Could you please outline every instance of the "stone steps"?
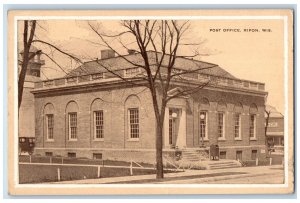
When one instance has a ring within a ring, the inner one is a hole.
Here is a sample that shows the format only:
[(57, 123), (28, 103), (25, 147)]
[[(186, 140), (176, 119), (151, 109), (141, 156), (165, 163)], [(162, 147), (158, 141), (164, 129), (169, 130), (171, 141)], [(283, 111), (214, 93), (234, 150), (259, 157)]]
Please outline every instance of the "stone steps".
[(207, 161), (206, 165), (207, 167), (207, 169), (217, 169), (232, 168), (241, 167), (241, 163), (235, 160), (221, 160), (217, 161)]
[(195, 150), (190, 149), (188, 150), (183, 150), (182, 153), (182, 158), (183, 160), (194, 161), (200, 161), (201, 159), (200, 154)]
[(205, 157), (201, 156), (201, 152), (197, 149), (186, 149), (182, 151), (182, 161), (187, 163), (199, 165), (202, 167), (200, 168), (213, 169), (219, 169), (232, 168), (241, 167), (241, 163), (235, 160), (229, 160), (223, 159), (216, 161), (218, 160), (209, 160), (209, 158), (203, 158)]

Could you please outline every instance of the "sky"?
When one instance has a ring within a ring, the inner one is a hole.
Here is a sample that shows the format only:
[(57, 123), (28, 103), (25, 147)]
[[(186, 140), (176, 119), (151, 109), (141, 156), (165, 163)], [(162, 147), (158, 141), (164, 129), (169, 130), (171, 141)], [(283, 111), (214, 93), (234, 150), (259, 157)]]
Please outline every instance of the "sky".
[[(189, 55), (196, 49), (202, 54), (193, 59), (217, 64), (237, 78), (265, 83), (265, 90), (269, 92), (267, 103), (275, 107), (282, 113), (284, 112), (284, 61), (283, 21), (281, 20), (191, 20), (189, 29), (184, 38), (185, 42), (197, 43), (202, 42), (200, 46), (185, 46), (180, 48), (179, 55)], [(72, 53), (85, 60), (92, 60), (100, 57), (100, 51), (106, 48), (98, 44), (102, 42), (97, 35), (88, 28), (86, 21), (76, 20), (48, 20), (44, 21), (38, 21), (39, 25), (37, 26), (36, 37), (45, 41), (51, 42), (66, 51)], [(119, 21), (106, 20), (104, 21), (92, 22), (99, 24), (102, 32), (115, 34), (123, 30)], [(50, 78), (63, 77), (65, 73), (47, 59), (43, 71), (43, 79)], [(66, 70), (70, 70), (79, 66), (69, 59), (54, 52), (53, 55), (58, 63)], [(21, 46), (23, 24), (20, 22), (18, 28), (18, 39), (20, 50)], [(40, 44), (35, 44), (35, 46), (48, 52), (52, 52), (49, 48)], [(117, 50), (121, 50), (120, 44), (115, 40), (110, 42)], [(126, 38), (121, 40), (129, 43), (133, 40)], [(263, 32), (262, 29), (267, 29), (269, 32)], [(120, 53), (128, 54), (125, 51)]]

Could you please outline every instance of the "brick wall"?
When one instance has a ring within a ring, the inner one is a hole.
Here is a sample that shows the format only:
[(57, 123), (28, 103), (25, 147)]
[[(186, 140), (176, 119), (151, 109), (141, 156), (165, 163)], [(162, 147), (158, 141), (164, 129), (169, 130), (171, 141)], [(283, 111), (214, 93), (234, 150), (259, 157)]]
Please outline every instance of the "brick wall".
[[(264, 145), (265, 141), (264, 128), (264, 97), (260, 96), (256, 96), (226, 92), (219, 92), (211, 90), (205, 90), (203, 89), (189, 99), (189, 106), (191, 106), (193, 110), (188, 112), (187, 119), (187, 123), (189, 127), (194, 129), (193, 131), (189, 130), (187, 132), (187, 147), (197, 147), (201, 145), (199, 118), (199, 113), (202, 109), (207, 112), (208, 119), (207, 123), (208, 137), (209, 139), (204, 141), (205, 145), (208, 146), (211, 144), (217, 144), (221, 146), (239, 146), (260, 145)], [(217, 129), (217, 122), (218, 102), (222, 100), (226, 103), (226, 109), (222, 110), (224, 114), (225, 118), (225, 140), (218, 140)], [(250, 121), (250, 114), (249, 110), (251, 104), (256, 104), (257, 108), (256, 117), (256, 139), (250, 141), (249, 125)], [(237, 103), (242, 104), (242, 110), (237, 112), (241, 114), (240, 128), (241, 138), (240, 140), (235, 140), (234, 135), (234, 115), (236, 111), (234, 108)], [(204, 97), (209, 101), (209, 107), (205, 108), (201, 108), (201, 104)]]
[[(132, 89), (130, 88), (118, 89), (114, 89), (107, 91), (97, 91), (70, 93), (61, 94), (61, 93), (48, 94), (43, 96), (37, 96), (35, 100), (35, 106), (36, 126), (35, 130), (36, 136), (36, 147), (59, 147), (74, 148), (78, 147), (93, 148), (154, 148), (154, 133), (153, 129), (155, 124), (150, 95), (148, 91), (142, 91), (144, 87)], [(132, 101), (133, 105), (139, 108), (140, 130), (140, 136), (138, 141), (129, 141), (129, 133), (125, 126), (126, 126), (124, 120), (127, 120), (126, 100), (133, 95), (138, 98), (136, 101)], [(70, 102), (74, 103), (78, 106), (77, 119), (77, 141), (70, 141), (68, 138), (68, 111), (67, 107)], [(104, 141), (98, 141), (94, 140), (93, 126), (93, 111), (98, 109), (99, 110), (103, 110), (104, 116)], [(44, 108), (49, 103), (54, 105), (54, 141), (46, 141), (46, 128)], [(99, 102), (98, 106), (92, 109), (95, 101)]]
[[(91, 157), (94, 150), (103, 150), (104, 155), (112, 158), (121, 157), (130, 158), (134, 155), (144, 160), (154, 156), (154, 152), (149, 153), (143, 152), (143, 149), (155, 149), (155, 116), (153, 110), (152, 101), (150, 92), (142, 87), (131, 88), (121, 87), (123, 88), (99, 89), (88, 90), (83, 89), (79, 90), (57, 91), (45, 94), (41, 93), (37, 94), (35, 98), (35, 129), (37, 153), (53, 149), (62, 155), (66, 155), (68, 149), (74, 149), (78, 154), (77, 156)], [(257, 147), (262, 149), (265, 142), (264, 131), (264, 98), (265, 97), (212, 90), (203, 89), (187, 99), (179, 99), (179, 106), (186, 105), (186, 141), (187, 147), (199, 147), (201, 143), (199, 135), (199, 111), (203, 110), (201, 104), (204, 97), (210, 102), (206, 109), (208, 117), (208, 140), (204, 141), (205, 145), (218, 144), (221, 149), (226, 149), (227, 157), (231, 159), (235, 159), (237, 149), (229, 148), (234, 146), (243, 150), (243, 156), (247, 157), (251, 156), (251, 150)], [(128, 108), (135, 107), (139, 109), (139, 118), (140, 124), (138, 141), (129, 139), (128, 118)], [(68, 105), (72, 105), (70, 104), (77, 106), (77, 141), (70, 141), (68, 137)], [(50, 103), (54, 105), (54, 141), (46, 141), (45, 106)], [(93, 115), (94, 110), (103, 110), (104, 120), (104, 140), (94, 140)], [(217, 135), (217, 120), (218, 104), (221, 100), (224, 105), (223, 110), (225, 117), (225, 140), (219, 141)], [(238, 102), (242, 104), (241, 115), (241, 140), (234, 140), (234, 120), (235, 106)], [(250, 141), (249, 134), (249, 129), (250, 105), (254, 103), (257, 105), (256, 120), (256, 140)], [(176, 105), (176, 100), (173, 100), (170, 105)]]

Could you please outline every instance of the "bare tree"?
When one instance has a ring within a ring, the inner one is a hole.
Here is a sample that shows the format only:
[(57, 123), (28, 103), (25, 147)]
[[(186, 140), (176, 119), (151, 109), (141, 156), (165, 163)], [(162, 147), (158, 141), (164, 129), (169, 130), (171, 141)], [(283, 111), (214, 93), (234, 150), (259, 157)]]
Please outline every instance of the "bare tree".
[[(33, 40), (36, 27), (36, 22), (35, 20), (31, 21), (25, 20), (24, 23), (23, 42), (23, 52), (21, 64), (21, 69), (19, 74), (18, 83), (18, 108), (20, 108), (22, 100), (23, 91), (25, 78), (27, 69), (29, 62), (37, 53), (30, 54), (30, 48)], [(29, 37), (28, 35), (29, 33)]]
[[(196, 92), (208, 85), (209, 81), (200, 82), (199, 80), (195, 82), (185, 76), (189, 74), (197, 74), (199, 70), (214, 68), (216, 65), (212, 64), (206, 67), (199, 67), (199, 69), (191, 69), (183, 70), (175, 68), (175, 63), (178, 58), (184, 56), (179, 56), (178, 51), (181, 46), (196, 46), (202, 43), (190, 43), (184, 42), (184, 37), (190, 27), (189, 21), (161, 20), (128, 20), (120, 22), (125, 31), (114, 34), (107, 34), (103, 32), (100, 25), (92, 21), (88, 21), (88, 26), (100, 39), (102, 45), (112, 50), (120, 57), (133, 66), (143, 70), (140, 78), (144, 81), (144, 85), (150, 90), (156, 121), (156, 178), (160, 179), (164, 177), (163, 170), (163, 158), (162, 154), (163, 144), (163, 128), (166, 108), (169, 101), (182, 96), (187, 96)], [(142, 57), (143, 64), (130, 60), (119, 52), (112, 44), (111, 39), (118, 42), (124, 50), (131, 50), (131, 47), (136, 47), (135, 53)], [(99, 62), (102, 67), (124, 81), (134, 85), (138, 85), (133, 80), (125, 77), (104, 64)], [(175, 83), (183, 83), (185, 84), (181, 90), (170, 95), (169, 91), (176, 86)], [(128, 43), (124, 43), (121, 38), (125, 37), (133, 40)], [(188, 57), (194, 57), (201, 54), (196, 52)]]
[(42, 50), (38, 50), (38, 49), (34, 52), (33, 53), (30, 49), (33, 44), (39, 43), (50, 47), (62, 54), (70, 58), (78, 63), (82, 63), (82, 62), (78, 57), (63, 50), (57, 46), (50, 42), (45, 41), (40, 39), (36, 36), (36, 30), (37, 26), (38, 26), (43, 29), (38, 23), (36, 20), (24, 20), (23, 41), (23, 50), (22, 59), (19, 60), (21, 67), (18, 80), (18, 108), (20, 109), (23, 93), (25, 79), (27, 70), (31, 60), (38, 54), (43, 55), (49, 59), (58, 67), (65, 73), (67, 74), (66, 70), (56, 62), (52, 55), (48, 53), (43, 52)]
[(266, 118), (265, 123), (266, 121), (265, 128), (265, 144), (267, 148), (267, 152), (269, 152), (265, 155), (271, 155), (271, 150), (268, 143), (267, 130), (268, 130), (269, 120), (271, 112), (271, 109), (269, 110), (268, 111), (266, 107), (265, 110)]

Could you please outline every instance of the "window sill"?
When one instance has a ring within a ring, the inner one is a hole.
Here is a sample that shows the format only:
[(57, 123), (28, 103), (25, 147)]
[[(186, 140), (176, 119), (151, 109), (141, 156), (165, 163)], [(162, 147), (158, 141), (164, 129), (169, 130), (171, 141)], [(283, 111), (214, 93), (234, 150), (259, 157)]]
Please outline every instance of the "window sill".
[(224, 138), (218, 138), (218, 141), (226, 141), (226, 139)]
[(74, 142), (79, 141), (76, 139), (70, 139), (67, 141)]
[(234, 138), (234, 140), (238, 141), (242, 141), (242, 138)]
[(54, 139), (49, 139), (47, 140), (45, 141), (47, 142), (54, 142)]
[(131, 138), (126, 141), (133, 142), (138, 142), (139, 140), (139, 138)]
[(258, 139), (256, 138), (250, 138), (250, 141), (256, 141)]
[(97, 142), (99, 141), (102, 142), (104, 141), (104, 138), (100, 138), (92, 140)]
[[(209, 141), (209, 139), (208, 138), (204, 138), (203, 141)], [(201, 137), (200, 139), (200, 143), (202, 141)]]

